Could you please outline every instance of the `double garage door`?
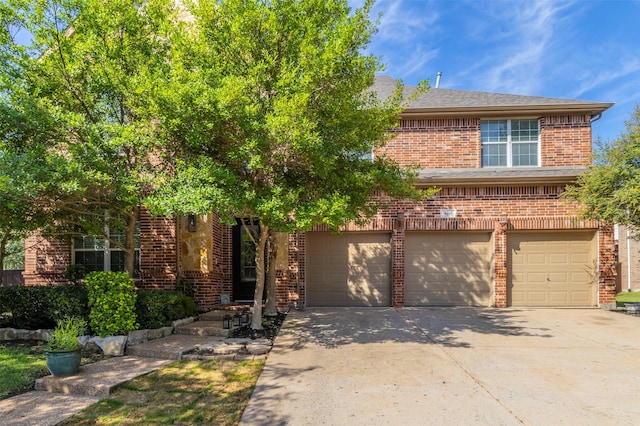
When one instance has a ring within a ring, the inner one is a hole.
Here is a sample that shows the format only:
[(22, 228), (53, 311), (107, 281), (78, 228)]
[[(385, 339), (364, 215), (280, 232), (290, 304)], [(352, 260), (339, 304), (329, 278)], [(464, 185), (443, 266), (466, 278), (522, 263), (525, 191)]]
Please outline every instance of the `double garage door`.
[[(596, 294), (595, 277), (596, 252), (595, 231), (553, 232), (510, 232), (507, 237), (507, 296), (509, 306), (594, 306)], [(405, 237), (405, 306), (491, 306), (493, 302), (493, 240), (490, 232), (406, 232)], [(320, 232), (306, 233), (307, 243), (307, 306), (391, 306), (391, 234), (356, 232), (337, 235)]]
[[(435, 305), (470, 305), (489, 306), (491, 302), (491, 233), (453, 232), (416, 232), (406, 234), (405, 251), (405, 306)], [(306, 233), (307, 261), (307, 306), (391, 306), (391, 235), (387, 233), (366, 233), (358, 232), (335, 235), (319, 232)]]

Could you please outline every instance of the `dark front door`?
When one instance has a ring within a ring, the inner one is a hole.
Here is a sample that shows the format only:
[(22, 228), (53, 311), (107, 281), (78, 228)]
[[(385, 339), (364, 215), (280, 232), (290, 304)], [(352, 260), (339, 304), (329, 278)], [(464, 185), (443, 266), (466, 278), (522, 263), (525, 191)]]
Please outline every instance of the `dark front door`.
[(253, 302), (256, 283), (256, 266), (255, 262), (256, 248), (254, 241), (257, 241), (259, 234), (259, 226), (256, 220), (244, 219), (245, 225), (242, 225), (241, 219), (237, 219), (237, 223), (233, 228), (232, 232), (233, 242), (233, 296), (234, 302)]

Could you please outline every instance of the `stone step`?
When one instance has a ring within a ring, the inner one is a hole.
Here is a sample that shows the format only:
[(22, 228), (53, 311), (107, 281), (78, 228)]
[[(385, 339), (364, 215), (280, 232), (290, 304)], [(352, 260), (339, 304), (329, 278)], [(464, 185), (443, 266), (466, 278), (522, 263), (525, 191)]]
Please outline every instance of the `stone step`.
[(167, 337), (146, 342), (138, 345), (127, 347), (127, 355), (143, 357), (164, 359), (177, 360), (181, 359), (183, 354), (190, 351), (199, 346), (226, 339), (224, 337), (212, 336), (186, 335), (177, 335), (175, 334)]
[(175, 327), (174, 334), (179, 335), (211, 336), (227, 337), (231, 335), (233, 329), (224, 329), (223, 326), (222, 321), (204, 321), (200, 320), (187, 324), (185, 324)]
[(239, 309), (221, 310), (215, 310), (200, 314), (198, 319), (201, 321), (218, 321), (221, 325), (223, 319), (226, 314), (232, 316), (238, 313), (242, 313), (244, 309), (238, 308)]

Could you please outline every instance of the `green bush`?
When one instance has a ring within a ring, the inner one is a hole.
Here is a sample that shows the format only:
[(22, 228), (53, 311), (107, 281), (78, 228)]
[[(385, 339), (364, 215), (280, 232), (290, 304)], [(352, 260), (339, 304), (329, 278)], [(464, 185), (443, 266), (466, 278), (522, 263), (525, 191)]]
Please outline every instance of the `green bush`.
[(89, 310), (89, 320), (91, 329), (97, 334), (102, 337), (113, 335), (123, 335), (130, 331), (138, 329), (135, 309), (137, 296), (133, 281), (125, 272), (92, 272), (86, 276), (85, 281), (88, 290)]
[(88, 318), (87, 292), (85, 286), (75, 285), (59, 285), (57, 286), (22, 286), (0, 287), (0, 327), (10, 327), (26, 329), (48, 329), (53, 328), (58, 320), (67, 317), (75, 317)]
[(167, 290), (139, 290), (136, 306), (136, 313), (141, 329), (153, 328), (157, 328), (170, 325), (172, 321), (191, 316), (196, 315), (196, 305), (193, 299), (181, 293)]

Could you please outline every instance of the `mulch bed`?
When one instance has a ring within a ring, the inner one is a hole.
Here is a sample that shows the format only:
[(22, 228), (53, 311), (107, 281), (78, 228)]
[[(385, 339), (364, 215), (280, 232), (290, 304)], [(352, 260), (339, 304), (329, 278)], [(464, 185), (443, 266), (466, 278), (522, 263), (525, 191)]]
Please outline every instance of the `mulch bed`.
[(245, 325), (238, 328), (234, 329), (232, 336), (234, 338), (267, 339), (273, 342), (279, 331), (282, 324), (287, 316), (286, 313), (279, 313), (275, 316), (264, 316), (262, 320), (263, 330), (255, 330), (250, 327), (250, 325)]

